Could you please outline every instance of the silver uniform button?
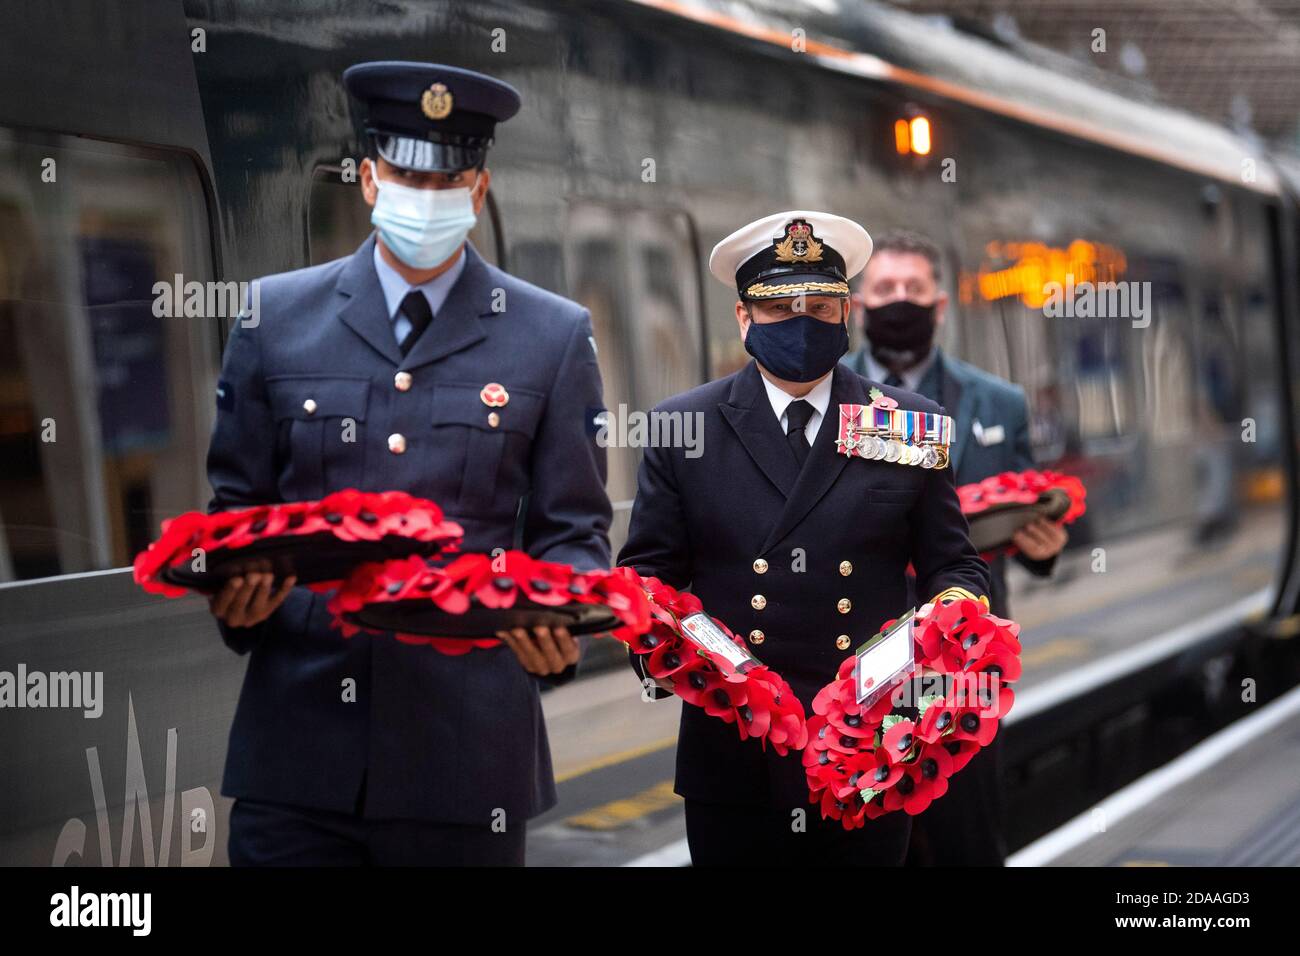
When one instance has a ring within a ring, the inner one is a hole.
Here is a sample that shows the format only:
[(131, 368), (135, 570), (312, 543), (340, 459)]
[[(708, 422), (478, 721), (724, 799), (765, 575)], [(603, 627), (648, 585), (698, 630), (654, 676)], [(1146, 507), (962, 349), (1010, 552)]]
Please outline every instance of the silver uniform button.
[(394, 433), (388, 437), (388, 447), (391, 453), (396, 454), (400, 454), (404, 453), (407, 447), (407, 440), (401, 433)]
[(307, 414), (311, 415), (315, 413), (318, 407), (317, 403), (314, 399), (308, 398), (304, 402), (302, 407)]
[(407, 391), (411, 388), (413, 381), (411, 374), (405, 371), (400, 371), (395, 374), (394, 383), (396, 389), (403, 392)]

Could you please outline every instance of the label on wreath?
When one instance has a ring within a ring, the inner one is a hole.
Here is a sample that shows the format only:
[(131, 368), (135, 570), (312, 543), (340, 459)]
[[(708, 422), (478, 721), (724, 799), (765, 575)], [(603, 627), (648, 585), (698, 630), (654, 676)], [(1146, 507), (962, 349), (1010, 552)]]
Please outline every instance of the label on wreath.
[(696, 612), (680, 619), (683, 636), (704, 650), (721, 658), (731, 665), (738, 673), (744, 673), (760, 663), (757, 659), (720, 629), (705, 612)]
[(915, 612), (913, 608), (888, 628), (861, 645), (855, 653), (854, 680), (857, 703), (869, 707), (891, 691), (898, 681), (911, 675), (915, 670), (913, 628)]

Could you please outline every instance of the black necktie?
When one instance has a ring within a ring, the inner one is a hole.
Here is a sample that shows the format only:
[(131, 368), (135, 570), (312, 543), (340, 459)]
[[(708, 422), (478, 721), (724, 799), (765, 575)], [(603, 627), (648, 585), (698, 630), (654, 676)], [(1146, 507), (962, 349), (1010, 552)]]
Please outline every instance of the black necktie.
[(815, 410), (813, 406), (805, 400), (800, 399), (790, 402), (786, 409), (787, 429), (787, 440), (798, 462), (802, 466), (810, 449), (806, 434), (805, 429)]
[(432, 322), (433, 316), (427, 299), (423, 293), (417, 290), (413, 290), (404, 297), (400, 306), (400, 311), (407, 317), (411, 324), (411, 329), (399, 345), (402, 355), (406, 356), (418, 338)]
[(893, 387), (902, 387), (904, 383), (901, 377), (891, 371), (884, 380), (885, 385)]

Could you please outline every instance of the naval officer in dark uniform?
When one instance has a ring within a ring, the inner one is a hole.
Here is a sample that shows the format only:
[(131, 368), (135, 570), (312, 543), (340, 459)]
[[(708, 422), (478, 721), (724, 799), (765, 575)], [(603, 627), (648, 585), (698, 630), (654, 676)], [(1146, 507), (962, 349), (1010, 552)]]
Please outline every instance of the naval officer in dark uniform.
[[(585, 422), (603, 398), (589, 316), (583, 307), (494, 269), (465, 241), (490, 188), (485, 158), (497, 124), (518, 112), (521, 98), (509, 84), (469, 71), (430, 63), (365, 63), (346, 70), (344, 84), (365, 105), (370, 154), (359, 168), (376, 231), (351, 257), (261, 280), (257, 322), (237, 322), (225, 354), (208, 466), (215, 509), (320, 497), (338, 489), (401, 490), (436, 501), (465, 531), (463, 550), (483, 552), (520, 545), (534, 557), (587, 569), (608, 566), (611, 510), (604, 488), (606, 460)], [(235, 798), (228, 849), (233, 864), (522, 864), (526, 821), (557, 802), (538, 684), (572, 678), (580, 648), (565, 630), (501, 634), (504, 644), (455, 657), (381, 636), (344, 638), (330, 626), (325, 597), (262, 573), (232, 581), (211, 603), (225, 642), (249, 660), (229, 743), (222, 793)]]
[[(738, 291), (735, 313), (744, 346), (754, 359), (737, 373), (669, 399), (655, 410), (703, 416), (703, 453), (691, 458), (680, 448), (646, 448), (627, 541), (618, 562), (697, 594), (707, 611), (747, 638), (754, 655), (784, 675), (805, 705), (834, 677), (840, 662), (884, 623), (909, 609), (906, 568), (914, 565), (921, 593), (931, 597), (950, 592), (983, 598), (988, 590), (987, 568), (969, 541), (950, 471), (845, 457), (836, 448), (840, 404), (869, 405), (873, 386), (906, 409), (940, 413), (940, 406), (910, 392), (869, 382), (838, 363), (848, 346), (849, 282), (870, 256), (871, 240), (862, 226), (840, 217), (812, 211), (789, 211), (751, 223), (717, 244), (709, 261), (712, 274)], [(799, 754), (780, 757), (694, 706), (682, 707), (675, 791), (684, 798), (689, 847), (695, 864), (768, 865), (788, 863), (898, 865), (904, 860), (911, 824), (906, 813), (893, 813), (848, 832), (836, 821), (823, 821), (810, 800)], [(806, 812), (806, 831), (797, 827), (798, 809)], [(656, 697), (671, 689), (648, 688)]]

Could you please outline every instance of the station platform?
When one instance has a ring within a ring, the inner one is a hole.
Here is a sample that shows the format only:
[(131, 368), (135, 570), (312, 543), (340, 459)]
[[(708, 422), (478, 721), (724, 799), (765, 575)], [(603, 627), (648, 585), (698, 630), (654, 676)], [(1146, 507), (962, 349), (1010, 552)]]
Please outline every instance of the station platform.
[(1251, 715), (1218, 732), (1169, 763), (1141, 777), (1088, 811), (1012, 855), (1007, 864), (1014, 866), (1300, 866), (1300, 687), (1295, 689)]

